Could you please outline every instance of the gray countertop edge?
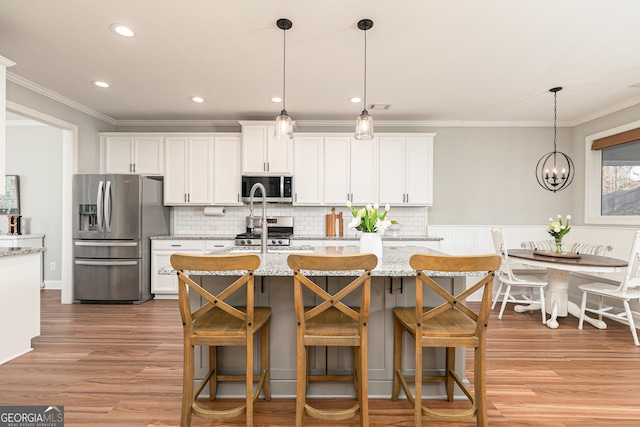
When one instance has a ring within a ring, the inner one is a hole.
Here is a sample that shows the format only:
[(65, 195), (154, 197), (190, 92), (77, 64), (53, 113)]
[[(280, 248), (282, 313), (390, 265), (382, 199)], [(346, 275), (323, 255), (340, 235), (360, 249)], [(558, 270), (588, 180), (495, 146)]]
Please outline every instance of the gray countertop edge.
[(42, 247), (7, 247), (5, 248), (0, 248), (0, 257), (23, 255), (27, 254), (38, 253), (46, 251), (46, 248)]
[[(235, 240), (235, 235), (231, 236), (203, 235), (161, 235), (159, 236), (151, 236), (150, 240)], [(311, 240), (334, 241), (342, 241), (346, 240), (353, 241), (358, 241), (360, 237), (352, 236), (335, 237), (315, 236), (299, 236), (295, 235), (290, 239), (295, 240)], [(442, 237), (412, 236), (414, 237), (402, 236), (395, 237), (389, 236), (383, 236), (383, 241), (440, 241), (444, 239)]]

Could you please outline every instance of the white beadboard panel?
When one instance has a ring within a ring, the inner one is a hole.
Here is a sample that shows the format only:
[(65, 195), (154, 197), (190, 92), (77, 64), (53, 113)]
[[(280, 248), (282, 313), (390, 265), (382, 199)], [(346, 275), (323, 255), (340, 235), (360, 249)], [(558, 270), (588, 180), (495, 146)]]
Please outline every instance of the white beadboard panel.
[[(443, 252), (457, 255), (490, 253), (494, 251), (490, 231), (492, 227), (499, 227), (499, 225), (428, 225), (428, 233), (430, 237), (442, 237), (441, 247)], [(610, 227), (572, 226), (570, 231), (564, 238), (566, 246), (575, 243), (610, 245), (614, 249), (606, 255), (617, 258), (627, 259), (631, 249), (635, 228), (625, 227)], [(547, 240), (552, 238), (547, 232), (547, 224), (542, 225), (513, 225), (503, 226), (505, 241), (509, 248), (520, 248), (523, 241), (532, 240)]]
[[(498, 225), (428, 225), (428, 233), (429, 237), (442, 237), (441, 248), (443, 252), (455, 255), (492, 253), (494, 250), (490, 232), (491, 228), (500, 226)], [(570, 231), (565, 237), (566, 244), (576, 243), (610, 245), (613, 249), (606, 255), (615, 258), (628, 259), (636, 228), (624, 227), (610, 227), (572, 226)], [(528, 240), (546, 240), (552, 238), (547, 232), (547, 224), (541, 225), (513, 225), (503, 226), (505, 241), (508, 248), (520, 248), (521, 242)], [(572, 285), (570, 296), (572, 301), (579, 303), (578, 293)], [(479, 301), (481, 297), (477, 292), (468, 299), (472, 301)], [(468, 284), (472, 284), (472, 279), (467, 279)]]

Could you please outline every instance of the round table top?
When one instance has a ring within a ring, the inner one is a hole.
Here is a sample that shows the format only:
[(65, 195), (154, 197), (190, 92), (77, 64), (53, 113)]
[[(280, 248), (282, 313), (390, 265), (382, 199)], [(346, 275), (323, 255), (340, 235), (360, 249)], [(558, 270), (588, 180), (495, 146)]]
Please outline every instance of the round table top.
[(620, 259), (595, 255), (583, 254), (579, 254), (579, 257), (556, 256), (550, 255), (545, 255), (535, 254), (533, 249), (510, 249), (507, 254), (511, 257), (532, 261), (541, 262), (547, 264), (547, 266), (552, 267), (550, 264), (558, 264), (559, 266), (589, 267), (603, 267), (608, 268), (625, 267), (628, 265), (628, 261)]

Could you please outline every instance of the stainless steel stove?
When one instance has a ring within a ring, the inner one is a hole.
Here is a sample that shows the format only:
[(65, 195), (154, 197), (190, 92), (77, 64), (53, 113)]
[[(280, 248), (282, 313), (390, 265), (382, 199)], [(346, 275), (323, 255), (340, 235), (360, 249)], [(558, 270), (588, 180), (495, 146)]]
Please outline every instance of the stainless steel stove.
[[(267, 218), (267, 246), (290, 246), (290, 239), (293, 234), (293, 217), (289, 216), (271, 216)], [(251, 233), (251, 222), (249, 216), (246, 219), (246, 232), (236, 235), (235, 242), (236, 246), (260, 246), (261, 242), (261, 236), (262, 230), (261, 217), (254, 217), (253, 224), (255, 229)]]

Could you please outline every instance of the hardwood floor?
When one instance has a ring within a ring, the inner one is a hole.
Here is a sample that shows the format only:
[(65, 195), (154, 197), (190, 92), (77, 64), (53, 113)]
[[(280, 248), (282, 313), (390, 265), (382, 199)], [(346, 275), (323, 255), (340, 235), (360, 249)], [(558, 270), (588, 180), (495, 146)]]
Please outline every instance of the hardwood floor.
[[(33, 341), (34, 351), (0, 366), (0, 405), (62, 405), (65, 410), (65, 427), (103, 426), (178, 426), (181, 394), (182, 328), (176, 301), (153, 300), (141, 305), (61, 305), (59, 291), (42, 291), (42, 335)], [(502, 427), (536, 426), (577, 427), (640, 426), (640, 348), (634, 346), (627, 326), (610, 321), (608, 330), (600, 331), (586, 325), (584, 331), (577, 331), (577, 319), (570, 317), (561, 319), (559, 328), (553, 331), (540, 323), (539, 314), (515, 313), (509, 307), (501, 321), (493, 313), (489, 328), (489, 351), (487, 357), (489, 412), (491, 426)], [(371, 399), (370, 426), (412, 426), (411, 411), (406, 401), (392, 402), (387, 400)], [(294, 399), (278, 399), (270, 402), (259, 400), (256, 406), (256, 425), (292, 426), (294, 418)], [(193, 426), (244, 425), (244, 417), (222, 423), (194, 418)], [(475, 420), (461, 423), (444, 423), (425, 420), (423, 426), (474, 426)], [(311, 426), (329, 426), (327, 422), (307, 418), (305, 424)], [(357, 419), (329, 424), (355, 427)]]

